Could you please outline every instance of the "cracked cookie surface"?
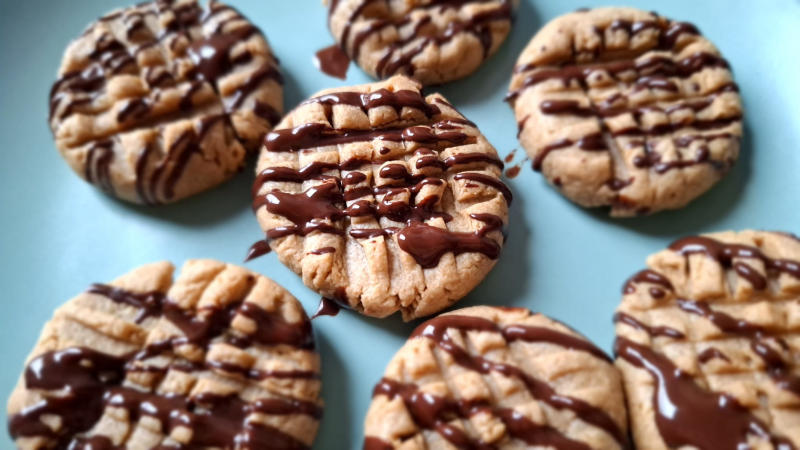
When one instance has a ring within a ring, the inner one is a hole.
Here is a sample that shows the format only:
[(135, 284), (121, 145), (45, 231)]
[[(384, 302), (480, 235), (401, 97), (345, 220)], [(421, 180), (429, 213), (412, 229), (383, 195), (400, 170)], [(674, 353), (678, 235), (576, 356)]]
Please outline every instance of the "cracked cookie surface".
[(534, 169), (540, 172), (568, 198), (585, 207), (611, 206), (611, 216), (629, 216), (682, 207), (706, 191), (725, 175), (738, 158), (742, 133), (742, 105), (729, 66), (716, 47), (691, 24), (673, 21), (652, 13), (629, 8), (599, 8), (564, 15), (552, 21), (539, 31), (519, 57), (513, 74), (508, 97), (518, 122), (520, 141), (532, 160)]
[(396, 74), (408, 75), (427, 85), (442, 83), (467, 76), (475, 70), (500, 47), (511, 29), (513, 9), (518, 0), (467, 0), (463, 1), (421, 0), (404, 1), (386, 0), (329, 0), (329, 27), (336, 41), (349, 57), (373, 77), (386, 78)]
[(142, 266), (108, 284), (95, 284), (57, 309), (45, 327), (8, 402), (9, 430), (19, 449), (58, 448), (310, 448), (321, 416), (319, 365), (309, 319), (296, 299), (273, 281), (239, 267), (210, 260), (188, 260), (176, 280), (172, 280), (173, 266), (165, 261)]
[(78, 175), (110, 194), (131, 202), (151, 204), (172, 202), (215, 186), (233, 176), (243, 165), (247, 151), (256, 149), (267, 131), (280, 120), (282, 108), (282, 77), (264, 35), (234, 9), (213, 0), (205, 10), (194, 0), (161, 0), (114, 11), (95, 22), (67, 47), (59, 72), (59, 77), (51, 89), (49, 123), (60, 153)]
[(615, 316), (617, 364), (623, 375), (635, 442), (641, 447), (655, 450), (672, 448), (759, 449), (800, 449), (800, 274), (800, 242), (792, 235), (776, 232), (744, 231), (718, 233), (681, 239), (647, 259), (648, 268), (634, 275), (625, 285), (623, 298)]
[(258, 176), (253, 188), (254, 210), (271, 246), (283, 263), (302, 276), (304, 284), (365, 314), (381, 318), (400, 310), (406, 320), (431, 314), (457, 301), (477, 285), (494, 265), (503, 244), (502, 228), (507, 222), (511, 192), (500, 179), (503, 164), (495, 150), (476, 128), (439, 94), (422, 97), (418, 83), (401, 75), (383, 82), (323, 91), (300, 104), (268, 135), (257, 165)]
[(551, 448), (574, 450), (627, 448), (626, 415), (620, 377), (608, 356), (590, 342), (565, 325), (523, 308), (506, 308), (479, 306), (449, 312), (421, 324), (390, 362), (382, 379), (375, 387), (372, 401), (365, 420), (365, 449), (439, 449), (462, 448), (490, 449)]

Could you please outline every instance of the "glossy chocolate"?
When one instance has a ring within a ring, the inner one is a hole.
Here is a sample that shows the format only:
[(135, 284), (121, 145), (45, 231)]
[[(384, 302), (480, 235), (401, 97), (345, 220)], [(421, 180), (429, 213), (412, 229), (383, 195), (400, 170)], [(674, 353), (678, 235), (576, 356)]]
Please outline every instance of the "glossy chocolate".
[(441, 315), (422, 324), (412, 333), (412, 337), (431, 339), (443, 350), (451, 355), (455, 363), (470, 370), (483, 374), (496, 372), (510, 378), (515, 378), (524, 384), (531, 395), (538, 400), (545, 402), (557, 409), (568, 409), (582, 420), (604, 430), (616, 440), (623, 447), (627, 447), (627, 437), (613, 419), (603, 410), (595, 407), (582, 400), (557, 393), (549, 384), (528, 374), (516, 366), (491, 361), (480, 356), (472, 355), (453, 341), (447, 333), (448, 328), (463, 332), (476, 331), (500, 332), (507, 340), (519, 340), (527, 342), (545, 342), (578, 351), (586, 352), (607, 361), (607, 357), (589, 342), (555, 330), (545, 330), (518, 325), (500, 329), (498, 325), (491, 321), (480, 317), (452, 315)]
[[(390, 18), (374, 20), (368, 26), (362, 27), (356, 34), (352, 33), (354, 23), (361, 18), (365, 11), (375, 0), (362, 0), (354, 6), (338, 39), (341, 46), (353, 60), (357, 61), (364, 43), (371, 37), (390, 27), (397, 29), (400, 36), (400, 30), (408, 29), (407, 38), (399, 38), (390, 44), (388, 48), (377, 64), (376, 69), (379, 78), (383, 78), (400, 73), (413, 76), (415, 69), (413, 60), (430, 46), (443, 46), (455, 37), (465, 33), (472, 35), (479, 40), (483, 48), (482, 57), (487, 58), (493, 45), (492, 32), (492, 23), (511, 20), (512, 15), (511, 1), (503, 0), (495, 7), (481, 11), (465, 20), (457, 20), (449, 22), (444, 30), (437, 30), (433, 24), (430, 15), (412, 15), (410, 10), (404, 18)], [(416, 6), (412, 9), (445, 8), (463, 8), (469, 1), (435, 0), (420, 6)], [(339, 1), (331, 1), (329, 12), (329, 18), (333, 15), (339, 5)]]
[[(245, 448), (307, 448), (304, 444), (275, 428), (247, 420), (249, 415), (255, 412), (272, 415), (300, 414), (320, 419), (322, 409), (314, 403), (292, 398), (268, 398), (247, 402), (234, 395), (222, 396), (205, 393), (194, 394), (190, 397), (176, 394), (165, 395), (122, 386), (126, 373), (152, 369), (161, 374), (167, 369), (146, 365), (146, 359), (173, 351), (176, 346), (192, 343), (207, 349), (211, 340), (230, 332), (230, 322), (237, 313), (257, 321), (256, 331), (252, 335), (230, 337), (233, 343), (256, 343), (262, 345), (284, 344), (307, 349), (314, 348), (308, 319), (296, 324), (287, 324), (279, 317), (249, 303), (236, 301), (221, 309), (207, 309), (191, 314), (179, 307), (160, 292), (136, 293), (112, 286), (95, 284), (88, 292), (138, 309), (136, 322), (152, 318), (163, 317), (172, 322), (184, 334), (148, 346), (139, 351), (117, 356), (82, 347), (72, 347), (39, 355), (28, 364), (24, 378), (27, 388), (64, 392), (63, 396), (48, 395), (38, 403), (9, 418), (9, 427), (12, 437), (43, 436), (56, 441), (56, 448), (90, 448), (89, 444), (109, 448), (110, 440), (101, 436), (75, 438), (76, 434), (89, 431), (100, 418), (105, 408), (110, 406), (125, 409), (133, 422), (145, 415), (160, 421), (167, 435), (178, 425), (192, 430), (189, 446), (207, 446), (230, 447), (240, 444)], [(305, 372), (262, 373), (217, 363), (218, 369), (258, 378), (277, 377), (308, 378)], [(59, 432), (54, 432), (40, 420), (43, 416), (59, 416), (63, 424)], [(186, 364), (170, 368), (185, 371), (204, 370), (204, 366)], [(215, 368), (215, 363), (209, 360), (210, 368)]]
[(754, 416), (733, 398), (728, 395), (707, 391), (696, 384), (692, 377), (675, 366), (669, 359), (647, 347), (619, 336), (615, 344), (615, 353), (629, 364), (647, 371), (656, 382), (653, 391), (653, 402), (656, 413), (655, 419), (658, 430), (667, 445), (674, 448), (684, 446), (693, 446), (703, 450), (737, 450), (748, 447), (748, 435), (769, 441), (778, 449), (787, 450), (796, 448), (786, 439), (772, 434), (764, 423)]

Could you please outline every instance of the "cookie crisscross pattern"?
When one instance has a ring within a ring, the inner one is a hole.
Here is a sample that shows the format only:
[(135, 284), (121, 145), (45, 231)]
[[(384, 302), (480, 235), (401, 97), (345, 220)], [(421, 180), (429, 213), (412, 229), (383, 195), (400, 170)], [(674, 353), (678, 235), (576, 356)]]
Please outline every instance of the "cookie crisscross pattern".
[[(151, 203), (174, 201), (215, 185), (231, 176), (243, 163), (246, 149), (255, 149), (264, 135), (279, 120), (282, 107), (282, 81), (277, 64), (263, 35), (233, 8), (213, 0), (205, 11), (193, 0), (160, 0), (115, 11), (99, 19), (68, 47), (50, 97), (50, 122), (59, 150), (78, 174), (107, 191), (129, 201)], [(184, 172), (197, 176), (181, 178)]]
[[(514, 327), (546, 328), (555, 334), (583, 339), (563, 325), (523, 309), (505, 309), (486, 307), (472, 307), (446, 314), (421, 325), (420, 330), (427, 324), (450, 315), (487, 320), (485, 329), (446, 327), (443, 340), (432, 338), (424, 332), (411, 338), (392, 359), (375, 391), (365, 422), (365, 436), (373, 448), (440, 449), (456, 447), (490, 449), (541, 447), (566, 449), (625, 448), (625, 414), (619, 376), (608, 359), (586, 351), (565, 348), (556, 342), (518, 339), (509, 341), (504, 335)], [(606, 416), (623, 440), (619, 441), (606, 430), (589, 422), (574, 410), (558, 408), (544, 399), (543, 391), (550, 390), (564, 401), (562, 405), (572, 402), (585, 403), (594, 414)], [(471, 367), (468, 361), (478, 361), (478, 367)], [(533, 383), (541, 387), (531, 389)]]
[[(616, 335), (645, 346), (666, 357), (679, 369), (687, 374), (704, 390), (731, 396), (760, 420), (775, 435), (787, 438), (796, 446), (800, 444), (800, 364), (800, 242), (792, 236), (771, 232), (746, 231), (738, 233), (728, 232), (704, 236), (681, 247), (681, 241), (648, 259), (649, 270), (661, 276), (629, 282), (617, 315)], [(656, 407), (653, 398), (653, 385), (649, 376), (637, 374), (644, 370), (622, 363), (629, 405), (649, 405), (642, 409), (645, 413), (632, 417), (635, 437), (655, 449), (669, 447), (651, 433), (659, 431), (655, 425)], [(704, 251), (698, 243), (716, 242), (735, 251), (718, 260)], [(756, 436), (751, 436), (751, 445), (770, 445)]]
[(716, 183), (737, 160), (742, 132), (742, 110), (740, 98), (728, 64), (713, 44), (702, 36), (693, 25), (669, 20), (651, 13), (623, 8), (602, 8), (574, 13), (555, 20), (539, 33), (520, 56), (512, 79), (509, 97), (519, 123), (521, 141), (539, 170), (569, 198), (584, 206), (611, 206), (611, 215), (628, 216), (681, 207)]
[(440, 83), (462, 77), (472, 72), (487, 58), (497, 50), (510, 31), (512, 15), (512, 0), (425, 1), (399, 2), (368, 0), (330, 0), (329, 23), (332, 33), (339, 44), (354, 61), (375, 77), (384, 78), (397, 74), (411, 75), (424, 84)]
[[(56, 403), (48, 406), (48, 400), (80, 395), (81, 384), (71, 385), (70, 367), (63, 370), (65, 379), (56, 380), (67, 388), (50, 391), (27, 386), (25, 375), (8, 402), (10, 422), (45, 422), (46, 434), (15, 436), (18, 448), (39, 448), (54, 444), (84, 443), (111, 444), (128, 448), (149, 448), (191, 445), (195, 448), (234, 448), (234, 442), (258, 446), (263, 437), (282, 448), (308, 448), (313, 440), (321, 413), (319, 359), (314, 350), (309, 321), (298, 302), (273, 281), (238, 267), (208, 260), (187, 261), (179, 277), (172, 283), (172, 266), (166, 262), (143, 266), (108, 285), (96, 285), (59, 308), (46, 326), (29, 362), (39, 364), (55, 352), (84, 349), (124, 361), (122, 379), (92, 393), (90, 398), (75, 398), (76, 407), (53, 420)], [(68, 424), (83, 423), (76, 416), (90, 414), (94, 400), (101, 401), (102, 414), (84, 430), (64, 429)], [(90, 352), (81, 364), (89, 370), (98, 362)], [(51, 414), (36, 414), (37, 407)], [(160, 295), (166, 296), (161, 305), (157, 301)]]
[[(259, 175), (254, 186), (254, 207), (261, 225), (281, 260), (300, 275), (308, 286), (372, 316), (386, 316), (400, 309), (406, 319), (433, 313), (459, 299), (483, 278), (493, 265), (502, 243), (501, 226), (506, 222), (510, 192), (499, 179), (503, 166), (494, 149), (474, 126), (437, 93), (423, 99), (415, 82), (401, 76), (383, 83), (323, 92), (294, 109), (268, 138), (257, 167)], [(430, 231), (429, 226), (448, 231), (436, 244), (453, 237), (468, 237), (484, 249), (463, 248), (459, 243), (432, 255), (423, 255), (428, 248), (416, 244), (419, 234)], [(342, 97), (364, 94), (388, 97), (405, 95), (407, 100), (364, 108), (343, 102)], [(301, 148), (291, 151), (269, 142), (271, 135), (290, 137), (309, 129), (320, 131)], [(402, 250), (397, 236), (418, 248)]]

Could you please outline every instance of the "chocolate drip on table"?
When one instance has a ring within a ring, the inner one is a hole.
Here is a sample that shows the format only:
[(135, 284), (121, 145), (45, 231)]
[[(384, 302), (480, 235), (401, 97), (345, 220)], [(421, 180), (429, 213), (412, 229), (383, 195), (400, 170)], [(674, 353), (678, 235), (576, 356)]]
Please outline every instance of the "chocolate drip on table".
[(262, 256), (270, 252), (271, 250), (268, 241), (265, 239), (257, 241), (249, 248), (246, 256), (244, 261), (247, 262)]
[(336, 316), (342, 308), (347, 308), (347, 306), (342, 304), (339, 300), (326, 297), (322, 297), (319, 304), (318, 308), (316, 312), (311, 318), (312, 320), (317, 318), (321, 316)]
[[(75, 438), (76, 434), (89, 431), (100, 418), (105, 408), (109, 406), (126, 409), (133, 422), (146, 415), (159, 420), (166, 434), (179, 425), (193, 430), (189, 445), (226, 447), (241, 443), (247, 448), (267, 448), (276, 445), (287, 448), (308, 448), (304, 444), (275, 428), (246, 420), (251, 413), (278, 415), (303, 414), (319, 419), (322, 410), (314, 403), (295, 399), (269, 398), (247, 403), (234, 395), (222, 396), (207, 393), (189, 397), (177, 394), (163, 395), (122, 386), (127, 372), (152, 369), (144, 361), (181, 345), (190, 344), (207, 347), (212, 339), (223, 336), (237, 313), (253, 319), (258, 327), (253, 334), (245, 336), (229, 336), (234, 342), (265, 345), (284, 344), (306, 349), (314, 348), (309, 321), (290, 324), (250, 303), (233, 302), (224, 308), (205, 309), (193, 315), (179, 307), (160, 292), (136, 293), (112, 286), (95, 284), (88, 292), (138, 309), (136, 323), (154, 317), (164, 317), (182, 331), (183, 335), (152, 344), (139, 351), (117, 356), (82, 347), (72, 347), (39, 355), (30, 362), (25, 372), (26, 388), (65, 392), (64, 396), (47, 396), (40, 402), (9, 418), (9, 429), (12, 437), (41, 436), (54, 440), (57, 448), (66, 448), (74, 444), (107, 443), (104, 437)], [(63, 424), (58, 433), (41, 421), (42, 416), (59, 416)], [(261, 373), (262, 377), (271, 376), (307, 377), (305, 372)], [(193, 371), (203, 368), (186, 365), (175, 370)], [(165, 372), (167, 368), (151, 367), (156, 373)], [(238, 368), (235, 372), (250, 376), (246, 369)]]
[(627, 438), (615, 421), (604, 411), (582, 400), (559, 394), (547, 383), (528, 374), (516, 366), (491, 361), (480, 356), (472, 355), (453, 341), (447, 333), (447, 329), (456, 329), (462, 332), (473, 331), (483, 331), (501, 333), (507, 341), (543, 342), (590, 354), (605, 361), (609, 361), (608, 357), (588, 341), (552, 329), (519, 325), (501, 328), (492, 321), (480, 317), (451, 315), (443, 315), (422, 323), (412, 334), (412, 338), (425, 338), (433, 340), (437, 346), (451, 355), (455, 363), (470, 370), (483, 374), (496, 372), (508, 377), (517, 379), (525, 385), (529, 393), (536, 399), (547, 403), (554, 408), (571, 410), (580, 419), (607, 432), (611, 436), (623, 447), (627, 449)]
[(683, 446), (695, 446), (703, 450), (736, 450), (748, 447), (748, 435), (769, 441), (778, 449), (785, 450), (796, 449), (788, 439), (772, 434), (765, 424), (729, 395), (706, 391), (695, 383), (691, 376), (679, 369), (666, 357), (645, 346), (619, 336), (615, 345), (615, 353), (621, 358), (632, 365), (647, 371), (656, 381), (653, 393), (653, 403), (656, 414), (655, 421), (660, 434), (667, 445), (673, 448)]
[(347, 72), (350, 62), (349, 58), (339, 45), (334, 44), (328, 47), (321, 49), (315, 53), (314, 63), (320, 71), (330, 76), (345, 80)]

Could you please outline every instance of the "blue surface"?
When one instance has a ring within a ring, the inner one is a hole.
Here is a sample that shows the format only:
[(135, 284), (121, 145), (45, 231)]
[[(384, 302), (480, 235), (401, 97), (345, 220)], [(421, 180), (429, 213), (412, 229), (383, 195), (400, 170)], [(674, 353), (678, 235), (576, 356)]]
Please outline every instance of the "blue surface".
[[(623, 281), (644, 264), (645, 257), (685, 234), (729, 229), (760, 228), (800, 232), (800, 3), (796, 0), (676, 0), (672, 1), (632, 1), (628, 4), (694, 23), (719, 46), (732, 65), (744, 99), (746, 113), (743, 155), (731, 174), (707, 194), (683, 210), (626, 220), (610, 220), (604, 211), (585, 211), (565, 200), (526, 165), (519, 177), (508, 182), (515, 193), (507, 245), (493, 273), (458, 306), (485, 304), (526, 306), (563, 320), (609, 350), (613, 337), (611, 318)], [(261, 232), (249, 208), (252, 165), (232, 181), (212, 191), (173, 205), (151, 208), (131, 206), (108, 197), (77, 178), (58, 155), (46, 123), (47, 95), (67, 42), (79, 34), (88, 23), (123, 1), (1, 1), (0, 6), (0, 147), (5, 155), (0, 170), (3, 231), (0, 235), (2, 310), (0, 317), (0, 391), (4, 400), (13, 388), (25, 358), (53, 309), (96, 281), (108, 281), (143, 263), (167, 259), (179, 264), (187, 258), (206, 257), (237, 263)], [(377, 321), (344, 311), (335, 318), (326, 317), (313, 321), (323, 361), (324, 396), (327, 408), (315, 449), (360, 448), (363, 420), (373, 385), (415, 324), (405, 324), (397, 317)], [(484, 132), (502, 156), (517, 147), (514, 115), (502, 101), (516, 56), (540, 26), (557, 15), (601, 2), (587, 0), (523, 1), (512, 35), (497, 54), (470, 78), (438, 89)], [(313, 52), (332, 43), (319, 0), (232, 2), (264, 30), (281, 61), (286, 78), (285, 94), (287, 110), (319, 89), (370, 81), (357, 67), (351, 66), (347, 82), (321, 75), (312, 64)], [(247, 264), (289, 289), (312, 314), (319, 298), (271, 254)], [(10, 439), (2, 433), (0, 448), (13, 448)]]

